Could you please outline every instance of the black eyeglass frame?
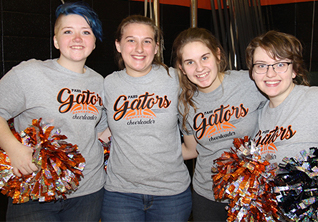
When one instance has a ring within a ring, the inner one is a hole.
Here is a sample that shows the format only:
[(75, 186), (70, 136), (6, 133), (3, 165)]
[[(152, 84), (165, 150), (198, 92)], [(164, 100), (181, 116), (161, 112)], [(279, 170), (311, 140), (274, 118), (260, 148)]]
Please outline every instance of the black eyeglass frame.
[(272, 66), (273, 69), (275, 73), (280, 74), (287, 72), (288, 68), (288, 66), (286, 70), (287, 71), (281, 72), (276, 72), (275, 68), (273, 67), (276, 65), (280, 63), (284, 63), (288, 65), (289, 66), (291, 64), (293, 64), (293, 62), (279, 62), (277, 63), (271, 64), (255, 63), (252, 65), (253, 70), (254, 68), (254, 66), (258, 64), (266, 65), (267, 67), (266, 72), (262, 73), (258, 73), (255, 71), (256, 74), (263, 74), (267, 73), (270, 66)]

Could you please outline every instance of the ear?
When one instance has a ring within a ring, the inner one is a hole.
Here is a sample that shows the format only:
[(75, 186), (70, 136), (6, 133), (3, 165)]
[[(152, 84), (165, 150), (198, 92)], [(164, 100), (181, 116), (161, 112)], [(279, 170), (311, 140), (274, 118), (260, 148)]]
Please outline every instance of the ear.
[(219, 47), (217, 50), (217, 58), (220, 62), (221, 56), (221, 52)]
[(186, 73), (183, 69), (183, 68), (179, 63), (179, 68), (184, 75), (186, 75)]
[(250, 76), (250, 78), (254, 81), (255, 81), (254, 74), (253, 72)]
[(55, 35), (53, 38), (53, 42), (56, 49), (60, 49), (59, 48), (58, 42)]
[(297, 75), (293, 70), (292, 75), (292, 79), (294, 79)]
[(116, 50), (120, 53), (121, 53), (120, 44), (121, 43), (117, 41), (119, 40), (115, 40), (115, 42)]
[(157, 54), (159, 49), (159, 43), (157, 43), (155, 47), (155, 54)]

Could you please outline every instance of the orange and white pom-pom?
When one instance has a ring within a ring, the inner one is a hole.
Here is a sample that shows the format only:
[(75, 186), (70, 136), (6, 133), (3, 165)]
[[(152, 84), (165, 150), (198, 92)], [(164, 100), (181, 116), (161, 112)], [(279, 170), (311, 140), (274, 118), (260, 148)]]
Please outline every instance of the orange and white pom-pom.
[(248, 136), (243, 139), (234, 139), (234, 144), (235, 148), (231, 148), (231, 152), (224, 152), (221, 157), (213, 161), (216, 165), (215, 174), (212, 175), (213, 181), (213, 191), (216, 200), (229, 200), (228, 221), (243, 221), (247, 222), (254, 221), (278, 221), (279, 217), (277, 211), (277, 202), (274, 195), (272, 194), (273, 180), (275, 173), (275, 168), (270, 165), (268, 161), (262, 161), (258, 149), (253, 141), (249, 140)]
[(78, 150), (78, 146), (66, 142), (67, 137), (65, 135), (61, 135), (59, 130), (50, 125), (41, 123), (41, 119), (34, 119), (31, 125), (19, 134), (14, 129), (12, 119), (8, 122), (12, 132), (19, 141), (26, 146), (30, 146), (33, 150), (33, 162), (38, 166), (39, 170), (29, 175), (18, 177), (13, 174), (13, 172), (9, 157), (4, 150), (0, 149), (0, 188), (2, 193), (13, 198), (13, 203), (23, 203), (32, 200), (37, 200), (41, 202), (46, 202), (56, 200), (62, 198), (66, 199), (66, 194), (69, 194), (75, 191), (79, 185), (85, 165), (85, 160)]

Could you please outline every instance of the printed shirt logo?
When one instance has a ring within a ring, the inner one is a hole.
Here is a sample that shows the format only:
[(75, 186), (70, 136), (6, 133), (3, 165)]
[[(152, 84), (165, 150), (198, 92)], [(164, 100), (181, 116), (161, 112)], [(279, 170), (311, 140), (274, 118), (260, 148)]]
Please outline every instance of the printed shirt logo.
[(136, 110), (130, 110), (125, 114), (124, 118), (128, 120), (130, 119), (141, 118), (148, 118), (155, 119), (153, 118), (157, 116), (149, 109), (138, 109)]
[(276, 126), (273, 130), (267, 130), (263, 131), (259, 130), (259, 132), (255, 135), (255, 139), (256, 145), (260, 147), (261, 149), (261, 155), (266, 155), (268, 154), (272, 156), (273, 160), (274, 156), (278, 150), (274, 143), (275, 143), (276, 139), (281, 141), (290, 139), (295, 135), (296, 131), (293, 130), (291, 125), (290, 124), (287, 128), (283, 127), (280, 127)]
[[(205, 112), (203, 113), (201, 112), (195, 115), (194, 119), (193, 128), (196, 132), (196, 136), (199, 140), (205, 137), (209, 137), (210, 141), (221, 138), (234, 135), (236, 134), (233, 132), (237, 127), (228, 122), (233, 118), (239, 119), (247, 115), (249, 109), (245, 108), (243, 104), (236, 107), (234, 106), (230, 107), (230, 105), (225, 106), (221, 105), (220, 108), (216, 109), (213, 111)], [(225, 132), (230, 132), (227, 134), (222, 136), (221, 134)], [(221, 135), (214, 138), (215, 135)]]
[(72, 89), (64, 88), (59, 91), (59, 92), (57, 96), (57, 101), (61, 104), (59, 107), (59, 112), (62, 113), (72, 113), (73, 115), (73, 119), (77, 119), (94, 120), (96, 119), (99, 112), (96, 106), (94, 105), (98, 104), (99, 106), (103, 106), (102, 99), (99, 95), (94, 92), (88, 91), (90, 90), (82, 91), (78, 89)]
[(210, 137), (215, 135), (219, 133), (230, 131), (234, 131), (234, 130), (236, 127), (230, 123), (226, 122), (222, 123), (219, 123), (213, 126), (208, 127), (205, 133), (204, 137)]
[[(158, 96), (153, 93), (146, 92), (145, 94), (141, 95), (133, 95), (129, 96), (123, 95), (119, 96), (115, 102), (113, 108), (115, 112), (113, 116), (114, 121), (118, 121), (122, 119), (129, 120), (131, 121), (127, 123), (129, 125), (133, 125), (141, 123), (142, 124), (151, 123), (149, 124), (155, 123), (156, 114), (151, 110), (155, 107), (158, 107), (160, 109), (165, 109), (170, 106), (171, 102), (166, 95), (162, 97)], [(132, 121), (134, 119), (140, 119), (139, 121), (135, 122)], [(146, 122), (145, 119), (149, 119)]]

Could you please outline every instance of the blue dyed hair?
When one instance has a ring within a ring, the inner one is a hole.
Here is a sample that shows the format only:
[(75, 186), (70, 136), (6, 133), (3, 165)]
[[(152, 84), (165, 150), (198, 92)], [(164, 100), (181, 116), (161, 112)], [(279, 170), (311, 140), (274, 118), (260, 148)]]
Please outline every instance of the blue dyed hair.
[(56, 15), (56, 18), (59, 18), (59, 16), (64, 15), (76, 14), (82, 16), (87, 22), (91, 28), (96, 38), (102, 41), (103, 37), (102, 24), (98, 17), (98, 16), (88, 4), (84, 2), (77, 2), (73, 3), (66, 3), (61, 5), (57, 7), (55, 15)]

